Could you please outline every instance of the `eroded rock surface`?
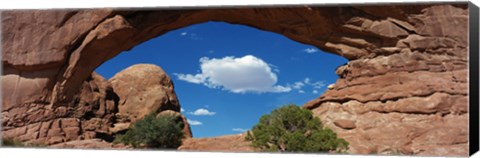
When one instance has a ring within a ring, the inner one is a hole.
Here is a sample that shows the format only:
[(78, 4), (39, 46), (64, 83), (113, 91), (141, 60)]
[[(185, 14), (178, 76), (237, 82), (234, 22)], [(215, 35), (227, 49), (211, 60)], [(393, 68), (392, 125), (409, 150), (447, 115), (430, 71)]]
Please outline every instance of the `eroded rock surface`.
[(109, 81), (121, 99), (119, 101), (120, 103), (118, 107), (119, 110), (117, 114), (118, 119), (121, 119), (134, 122), (142, 118), (152, 112), (157, 113), (161, 111), (170, 110), (180, 112), (180, 106), (175, 93), (173, 85), (168, 75), (158, 66), (151, 64), (136, 64), (121, 71), (111, 78)]
[[(350, 62), (336, 69), (340, 79), (321, 96), (303, 106), (310, 109), (341, 136), (351, 143), (350, 153), (398, 153), (426, 155), (444, 155), (467, 156), (468, 150), (467, 40), (468, 12), (466, 3), (439, 4), (392, 5), (324, 7), (302, 6), (291, 8), (267, 8), (164, 10), (140, 11), (131, 10), (125, 11), (108, 9), (68, 11), (50, 10), (2, 11), (2, 60), (4, 70), (2, 76), (2, 135), (14, 136), (26, 141), (42, 139), (51, 142), (61, 142), (83, 138), (103, 137), (105, 125), (110, 125), (113, 111), (122, 109), (111, 108), (112, 104), (124, 104), (108, 97), (108, 88), (91, 92), (110, 101), (104, 102), (89, 98), (79, 99), (91, 77), (94, 69), (116, 55), (144, 41), (181, 27), (213, 20), (246, 25), (281, 34), (295, 41), (313, 45), (321, 49), (347, 58)], [(355, 120), (355, 129), (345, 129), (335, 126), (333, 122), (340, 119)], [(89, 131), (85, 131), (86, 124), (90, 124)]]
[(245, 135), (247, 134), (236, 134), (234, 135), (228, 135), (216, 137), (208, 138), (193, 138), (185, 139), (182, 143), (182, 145), (177, 149), (179, 150), (190, 151), (200, 151), (223, 152), (258, 152), (260, 151), (252, 147), (250, 142), (245, 140)]
[[(109, 82), (99, 75), (94, 73), (83, 83), (80, 92), (74, 96), (74, 101), (58, 106), (42, 106), (33, 104), (25, 108), (18, 108), (14, 107), (7, 109), (3, 109), (2, 120), (3, 126), (2, 137), (7, 138), (13, 138), (19, 141), (24, 141), (30, 143), (49, 144), (59, 144), (52, 147), (66, 147), (78, 145), (82, 147), (95, 148), (108, 146), (113, 147), (111, 143), (115, 134), (126, 130), (134, 123), (148, 114), (153, 113), (169, 112), (178, 117), (178, 121), (184, 122), (184, 132), (187, 139), (192, 135), (186, 118), (179, 113), (180, 106), (173, 88), (173, 84), (168, 76), (159, 66), (144, 64), (138, 64), (130, 67), (114, 76)], [(104, 141), (98, 142), (86, 141), (90, 139), (99, 139)]]
[(129, 125), (141, 119), (145, 116), (151, 113), (159, 114), (160, 113), (168, 113), (172, 115), (177, 115), (180, 121), (182, 121), (185, 126), (184, 131), (186, 137), (190, 137), (192, 136), (189, 125), (184, 117), (180, 113), (180, 105), (175, 93), (173, 83), (168, 75), (164, 71), (163, 69), (158, 66), (151, 64), (136, 64), (125, 69), (116, 74), (109, 80), (119, 97), (118, 113), (116, 115), (115, 131), (121, 131), (127, 129)]
[(80, 91), (71, 102), (55, 106), (47, 105), (44, 103), (31, 103), (26, 106), (13, 107), (8, 109), (2, 109), (2, 137), (10, 138), (14, 138), (20, 141), (24, 141), (43, 144), (53, 144), (77, 140), (97, 138), (110, 139), (109, 132), (109, 128), (114, 121), (114, 116), (117, 111), (118, 97), (113, 90), (110, 84), (100, 75), (93, 73), (82, 85)]
[(107, 142), (101, 139), (89, 139), (85, 140), (81, 140), (71, 141), (63, 143), (56, 144), (49, 147), (56, 148), (64, 148), (83, 149), (132, 149), (132, 147), (130, 146), (126, 146), (122, 144), (112, 144), (111, 142)]
[[(322, 121), (350, 143), (350, 152), (355, 153), (367, 154), (372, 153), (393, 154), (438, 155), (446, 156), (463, 155), (468, 154), (468, 102), (467, 37), (467, 10), (450, 6), (435, 6), (422, 10), (421, 14), (410, 16), (404, 20), (397, 20), (387, 19), (406, 31), (393, 30), (385, 32), (380, 30), (391, 29), (392, 25), (379, 26), (383, 23), (376, 23), (379, 33), (389, 33), (385, 38), (396, 38), (390, 47), (381, 48), (387, 52), (383, 55), (352, 60), (337, 69), (336, 73), (340, 76), (339, 80), (318, 98), (307, 103), (304, 107), (312, 110)], [(375, 26), (375, 23), (364, 19), (358, 19), (355, 23), (362, 28), (366, 26)], [(355, 127), (350, 123), (338, 120), (355, 120)], [(344, 128), (348, 125), (352, 128)]]
[[(467, 151), (468, 147), (468, 124), (461, 123), (468, 120), (468, 114), (448, 114), (442, 115), (441, 113), (429, 114), (423, 114), (403, 112), (380, 112), (376, 111), (377, 106), (382, 106), (382, 102), (370, 102), (365, 104), (357, 101), (350, 101), (342, 104), (333, 102), (324, 103), (319, 107), (313, 110), (314, 114), (322, 120), (326, 126), (332, 128), (341, 137), (347, 140), (350, 144), (350, 152), (354, 153), (367, 154), (377, 153), (382, 154), (393, 154), (442, 155), (460, 155)], [(356, 120), (354, 129), (345, 129), (337, 125), (337, 120)], [(390, 102), (390, 104), (396, 104), (399, 106), (405, 106), (400, 99), (398, 102)], [(418, 106), (424, 106), (432, 103), (424, 103), (420, 102)], [(437, 148), (433, 149), (434, 145)]]

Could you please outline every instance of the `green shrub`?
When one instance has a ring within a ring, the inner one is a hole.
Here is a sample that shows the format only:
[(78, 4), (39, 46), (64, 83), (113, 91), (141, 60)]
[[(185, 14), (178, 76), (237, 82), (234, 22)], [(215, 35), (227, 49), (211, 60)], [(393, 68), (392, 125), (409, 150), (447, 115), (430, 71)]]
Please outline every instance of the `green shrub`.
[(268, 114), (261, 117), (258, 124), (254, 126), (252, 130), (247, 133), (246, 140), (251, 141), (253, 146), (261, 149), (265, 151), (276, 152), (324, 152), (328, 151), (345, 152), (348, 147), (348, 143), (344, 139), (338, 138), (336, 134), (330, 129), (323, 126), (319, 118), (313, 116), (312, 112), (309, 110), (301, 108), (295, 105), (288, 105), (275, 110)]
[(146, 116), (142, 119), (133, 124), (125, 134), (117, 136), (114, 143), (120, 143), (129, 144), (135, 147), (160, 148), (166, 148), (175, 149), (181, 145), (181, 141), (183, 137), (182, 129), (184, 125), (181, 121), (177, 121), (178, 117), (170, 115), (161, 115), (158, 117), (153, 113)]

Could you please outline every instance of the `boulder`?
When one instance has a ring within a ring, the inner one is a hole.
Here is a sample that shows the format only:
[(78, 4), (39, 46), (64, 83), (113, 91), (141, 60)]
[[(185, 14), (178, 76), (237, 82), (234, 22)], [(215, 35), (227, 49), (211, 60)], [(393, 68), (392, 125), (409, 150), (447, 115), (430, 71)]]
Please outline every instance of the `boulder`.
[(158, 66), (151, 64), (137, 64), (127, 68), (116, 74), (109, 80), (115, 92), (119, 97), (118, 113), (116, 113), (117, 122), (115, 123), (113, 128), (109, 128), (114, 132), (117, 132), (126, 130), (133, 123), (141, 119), (148, 114), (153, 113), (161, 115), (164, 114), (169, 114), (178, 116), (178, 121), (182, 121), (184, 125), (184, 134), (187, 138), (192, 136), (189, 125), (184, 116), (180, 115), (180, 105), (175, 93), (173, 83), (168, 75), (164, 71), (163, 69)]
[(173, 84), (169, 76), (164, 72), (162, 68), (152, 64), (138, 64), (129, 67), (114, 75), (109, 81), (112, 85), (113, 88), (120, 99), (119, 101), (117, 117), (124, 119), (117, 122), (122, 122), (129, 121), (134, 122), (151, 113), (158, 113), (167, 110), (180, 111), (180, 106), (175, 93), (174, 90)]

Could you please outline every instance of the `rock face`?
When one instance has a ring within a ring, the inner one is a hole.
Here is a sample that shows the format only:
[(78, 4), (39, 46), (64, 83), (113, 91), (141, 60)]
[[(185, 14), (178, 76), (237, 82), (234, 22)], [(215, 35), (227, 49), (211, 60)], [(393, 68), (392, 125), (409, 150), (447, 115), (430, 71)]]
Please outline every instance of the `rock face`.
[(2, 121), (3, 125), (2, 137), (11, 138), (32, 143), (51, 144), (60, 144), (52, 147), (65, 147), (75, 145), (93, 148), (107, 146), (114, 147), (106, 142), (94, 143), (83, 140), (94, 139), (101, 139), (112, 142), (115, 133), (127, 130), (129, 126), (151, 112), (156, 113), (172, 111), (185, 126), (183, 131), (188, 139), (192, 135), (186, 118), (179, 113), (180, 106), (173, 88), (173, 84), (168, 76), (159, 66), (144, 64), (138, 64), (130, 67), (114, 76), (110, 82), (106, 80), (100, 75), (93, 73), (82, 85), (80, 92), (73, 97), (73, 101), (62, 106), (47, 107), (40, 107), (34, 104), (25, 109), (8, 109), (2, 115)]
[[(424, 155), (466, 155), (468, 151), (468, 102), (467, 37), (466, 31), (467, 10), (451, 6), (435, 6), (423, 10), (421, 14), (409, 16), (405, 21), (386, 19), (405, 31), (388, 31), (390, 40), (394, 44), (386, 49), (385, 55), (353, 60), (337, 69), (340, 79), (320, 97), (307, 103), (304, 107), (311, 109), (325, 124), (350, 143), (350, 152), (363, 154), (374, 153), (386, 154), (393, 153)], [(381, 27), (376, 26), (380, 24), (364, 19), (359, 19), (354, 23), (362, 28), (375, 26), (379, 31), (392, 27), (386, 25)], [(356, 120), (355, 128), (345, 128), (348, 123), (339, 120)], [(455, 28), (454, 23), (463, 26)]]
[(117, 144), (113, 145), (112, 143), (99, 139), (88, 139), (86, 140), (81, 140), (71, 141), (63, 143), (57, 144), (51, 146), (49, 147), (56, 148), (67, 148), (86, 149), (132, 149), (132, 147), (130, 146), (126, 146), (121, 144)]
[[(354, 153), (369, 154), (375, 153), (382, 154), (407, 154), (430, 155), (459, 155), (467, 152), (468, 146), (464, 143), (468, 143), (468, 124), (462, 123), (469, 120), (465, 115), (453, 114), (442, 115), (441, 113), (431, 114), (424, 114), (404, 112), (381, 112), (376, 110), (377, 107), (383, 106), (381, 102), (375, 102), (363, 103), (356, 101), (350, 101), (345, 103), (325, 102), (319, 108), (313, 109), (314, 114), (320, 117), (324, 124), (334, 130), (338, 135), (346, 140), (350, 143), (350, 152)], [(356, 120), (355, 129), (350, 129), (339, 126), (337, 120), (340, 119)], [(420, 102), (416, 106), (428, 106), (436, 103), (426, 103)], [(400, 103), (402, 100), (395, 102), (388, 102), (399, 106), (405, 106), (405, 104)]]
[(206, 138), (195, 138), (185, 139), (182, 143), (182, 145), (177, 149), (179, 150), (190, 151), (199, 151), (222, 152), (259, 152), (258, 150), (250, 146), (250, 142), (249, 142), (245, 140), (245, 135), (247, 134), (238, 134), (234, 135), (227, 135), (218, 137)]
[(116, 118), (115, 131), (119, 131), (126, 130), (130, 124), (135, 122), (141, 119), (145, 116), (151, 113), (166, 113), (166, 112), (179, 117), (179, 121), (182, 121), (185, 126), (184, 130), (186, 138), (192, 136), (187, 120), (180, 114), (180, 105), (175, 93), (173, 83), (168, 75), (164, 72), (162, 68), (152, 64), (136, 64), (125, 69), (113, 76), (109, 81), (112, 85), (113, 88), (120, 98), (118, 108), (118, 113), (116, 113)]
[(117, 111), (118, 97), (114, 92), (110, 84), (102, 77), (93, 72), (81, 86), (80, 92), (72, 98), (74, 98), (70, 103), (66, 103), (61, 106), (48, 106), (43, 103), (30, 103), (25, 107), (21, 106), (8, 109), (3, 109), (2, 118), (2, 137), (13, 138), (23, 141), (45, 144), (53, 144), (76, 140), (97, 138), (112, 139), (103, 137), (109, 135), (109, 128), (114, 120), (114, 115)]
[[(94, 120), (104, 125), (112, 123), (107, 121), (115, 109), (108, 109), (112, 103), (128, 107), (122, 102), (99, 102), (77, 109), (78, 97), (95, 68), (112, 57), (144, 41), (181, 27), (213, 20), (246, 25), (281, 34), (293, 40), (316, 46), (321, 49), (347, 58), (350, 62), (336, 69), (340, 79), (320, 97), (303, 106), (312, 110), (322, 121), (350, 143), (350, 153), (378, 153), (399, 152), (409, 154), (466, 156), (468, 152), (467, 56), (468, 8), (467, 3), (415, 5), (316, 7), (309, 6), (290, 8), (241, 8), (178, 10), (127, 11), (106, 9), (97, 10), (61, 11), (56, 10), (2, 11), (2, 59), (4, 70), (2, 76), (2, 134), (29, 140), (44, 138), (52, 142), (60, 142), (86, 136), (83, 126), (85, 122)], [(347, 129), (336, 127), (333, 122), (340, 119), (355, 120), (355, 129)], [(104, 128), (95, 126), (92, 130), (98, 138)], [(99, 89), (98, 94), (108, 94), (107, 90)], [(85, 97), (84, 102), (91, 102)]]
[(349, 120), (341, 119), (339, 120), (335, 120), (333, 123), (337, 126), (344, 129), (352, 129), (356, 128), (355, 121)]
[(113, 76), (109, 81), (121, 99), (120, 99), (118, 107), (117, 119), (122, 119), (118, 122), (131, 121), (136, 121), (142, 118), (152, 112), (156, 113), (167, 110), (180, 111), (180, 106), (173, 88), (173, 84), (167, 74), (158, 66), (150, 64), (138, 64), (129, 67)]

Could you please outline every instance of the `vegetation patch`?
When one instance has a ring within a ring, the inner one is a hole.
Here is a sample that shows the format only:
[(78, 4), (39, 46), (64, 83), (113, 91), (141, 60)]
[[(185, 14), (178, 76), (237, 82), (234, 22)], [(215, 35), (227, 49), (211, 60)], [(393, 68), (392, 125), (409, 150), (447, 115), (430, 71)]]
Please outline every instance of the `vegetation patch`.
[(135, 148), (141, 147), (144, 148), (153, 148), (176, 149), (181, 145), (182, 141), (181, 141), (184, 136), (182, 130), (184, 125), (181, 121), (177, 121), (177, 116), (169, 115), (161, 115), (157, 116), (153, 112), (135, 123), (129, 129), (125, 134), (116, 136), (114, 143), (121, 143), (131, 145)]
[(269, 114), (265, 115), (261, 117), (258, 124), (254, 126), (252, 130), (247, 133), (246, 140), (251, 141), (253, 146), (264, 151), (275, 152), (345, 152), (348, 148), (348, 143), (344, 139), (338, 138), (336, 134), (330, 129), (323, 126), (319, 118), (315, 117), (310, 110), (304, 109), (294, 105), (287, 105), (273, 111)]

